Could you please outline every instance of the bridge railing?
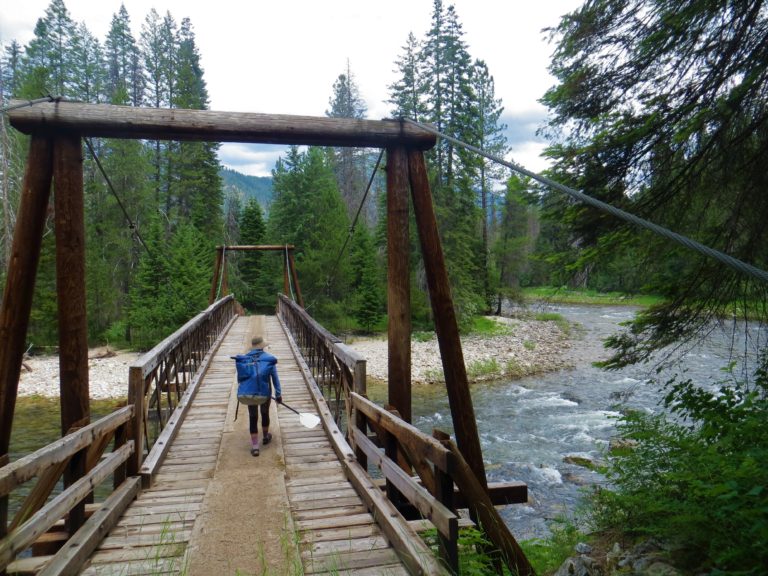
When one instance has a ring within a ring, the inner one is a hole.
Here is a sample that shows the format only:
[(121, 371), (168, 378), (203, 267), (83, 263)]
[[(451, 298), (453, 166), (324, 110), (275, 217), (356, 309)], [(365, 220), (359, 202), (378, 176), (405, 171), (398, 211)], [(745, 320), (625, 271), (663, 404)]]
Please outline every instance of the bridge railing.
[(153, 477), (173, 439), (212, 357), (211, 351), (216, 349), (221, 339), (236, 316), (235, 297), (230, 295), (214, 303), (152, 349), (136, 360), (129, 368), (129, 388), (128, 401), (135, 409), (131, 436), (137, 448), (129, 464), (129, 474), (142, 474), (145, 486), (150, 484)]
[(315, 320), (302, 308), (284, 295), (278, 295), (278, 314), (294, 338), (314, 379), (320, 387), (333, 415), (337, 426), (346, 433), (348, 426), (353, 417), (352, 413), (351, 392), (366, 394), (366, 360), (362, 355), (342, 343), (340, 339), (332, 334)]
[[(29, 489), (10, 522), (7, 535), (0, 541), (0, 573), (27, 573), (23, 565), (40, 561), (33, 557), (19, 558), (20, 554), (31, 548), (33, 556), (49, 555), (54, 550), (59, 550), (45, 562), (45, 574), (74, 574), (97, 545), (139, 491), (140, 479), (127, 477), (126, 463), (134, 451), (135, 443), (128, 439), (127, 428), (133, 416), (134, 407), (129, 405), (121, 408), (93, 423), (72, 431), (58, 440), (34, 452), (0, 468), (0, 498), (6, 498), (15, 490), (23, 486)], [(90, 515), (86, 520), (86, 502), (92, 499), (94, 488), (108, 480), (111, 475), (114, 488), (104, 502), (92, 507)], [(65, 489), (54, 497), (49, 498), (63, 477), (71, 479)], [(105, 455), (106, 449), (114, 439), (114, 449)], [(27, 483), (37, 479), (31, 487)]]
[[(278, 315), (290, 333), (310, 385), (310, 391), (339, 459), (345, 467), (347, 476), (360, 494), (390, 540), (414, 573), (431, 574), (443, 573), (442, 566), (457, 574), (459, 562), (458, 537), (460, 520), (456, 509), (468, 508), (473, 521), (500, 552), (503, 560), (516, 573), (529, 576), (533, 571), (525, 556), (496, 509), (496, 505), (527, 502), (527, 487), (521, 482), (492, 483), (487, 491), (480, 483), (454, 442), (443, 432), (435, 429), (433, 438), (403, 420), (396, 411), (380, 407), (365, 397), (365, 360), (361, 355), (343, 344), (293, 301), (281, 295), (278, 301)], [(414, 531), (431, 527), (436, 528), (442, 565), (434, 565)], [(383, 494), (370, 474), (370, 467), (377, 469), (386, 484)], [(422, 519), (413, 523), (406, 522), (405, 515)]]

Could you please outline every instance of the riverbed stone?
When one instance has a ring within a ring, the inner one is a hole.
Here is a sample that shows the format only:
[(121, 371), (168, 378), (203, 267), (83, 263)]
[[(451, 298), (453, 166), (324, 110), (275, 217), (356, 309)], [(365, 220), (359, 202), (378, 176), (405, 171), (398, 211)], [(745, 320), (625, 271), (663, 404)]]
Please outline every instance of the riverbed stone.
[(598, 563), (591, 557), (584, 555), (571, 557), (566, 560), (555, 573), (554, 576), (602, 576), (602, 571)]

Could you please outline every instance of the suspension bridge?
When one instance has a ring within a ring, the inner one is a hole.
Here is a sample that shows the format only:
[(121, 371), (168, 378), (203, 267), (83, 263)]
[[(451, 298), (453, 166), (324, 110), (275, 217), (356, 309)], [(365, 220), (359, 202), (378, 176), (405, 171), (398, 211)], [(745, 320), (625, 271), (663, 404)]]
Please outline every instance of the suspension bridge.
[[(132, 574), (205, 573), (198, 562), (205, 558), (205, 571), (237, 572), (236, 560), (280, 546), (281, 531), (269, 533), (260, 542), (244, 539), (247, 530), (207, 533), (202, 518), (243, 505), (241, 492), (220, 493), (222, 478), (233, 470), (221, 463), (233, 454), (234, 370), (229, 356), (245, 351), (253, 329), (232, 295), (226, 295), (226, 255), (234, 250), (281, 250), (285, 253), (284, 292), (296, 297), (278, 296), (275, 315), (263, 320), (279, 364), (286, 405), (318, 415), (323, 426), (305, 429), (290, 410), (278, 410), (274, 451), (284, 461), (282, 477), (272, 479), (287, 501), (283, 531), (296, 540), (298, 574), (449, 574), (458, 571), (460, 526), (481, 527), (500, 561), (520, 575), (534, 572), (494, 505), (527, 501), (527, 487), (518, 483), (488, 485), (423, 155), (437, 140), (429, 130), (403, 122), (139, 108), (73, 103), (54, 99), (9, 107), (10, 124), (31, 137), (0, 319), (0, 574)], [(127, 405), (101, 419), (90, 422), (85, 293), (83, 139), (103, 137), (336, 146), (376, 147), (387, 153), (388, 401), (385, 408), (369, 401), (365, 393), (365, 361), (321, 326), (304, 310), (291, 247), (221, 247), (217, 252), (210, 306), (135, 362), (127, 372)], [(34, 282), (52, 185), (57, 189), (54, 198), (60, 371), (61, 439), (11, 463), (8, 453)], [(411, 425), (409, 234), (409, 194), (413, 202), (456, 437), (435, 430), (431, 437)], [(432, 529), (439, 548), (435, 554), (418, 534)], [(10, 494), (25, 493), (20, 507), (10, 510)], [(225, 562), (212, 568), (216, 548)]]

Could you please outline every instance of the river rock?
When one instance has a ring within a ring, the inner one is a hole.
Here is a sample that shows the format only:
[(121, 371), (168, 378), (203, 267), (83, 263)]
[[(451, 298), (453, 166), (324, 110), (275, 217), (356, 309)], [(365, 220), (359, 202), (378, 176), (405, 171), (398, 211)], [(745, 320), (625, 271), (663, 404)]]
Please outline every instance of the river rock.
[(596, 561), (591, 557), (584, 555), (568, 558), (555, 573), (554, 576), (602, 576), (602, 570)]

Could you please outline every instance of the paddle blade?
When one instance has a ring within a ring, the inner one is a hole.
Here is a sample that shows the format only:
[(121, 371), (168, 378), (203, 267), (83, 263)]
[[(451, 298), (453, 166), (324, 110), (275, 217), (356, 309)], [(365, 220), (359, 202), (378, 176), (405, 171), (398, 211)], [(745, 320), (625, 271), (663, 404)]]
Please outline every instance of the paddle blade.
[(300, 423), (304, 426), (311, 429), (315, 427), (319, 424), (321, 420), (317, 415), (309, 413), (300, 413), (299, 416)]

